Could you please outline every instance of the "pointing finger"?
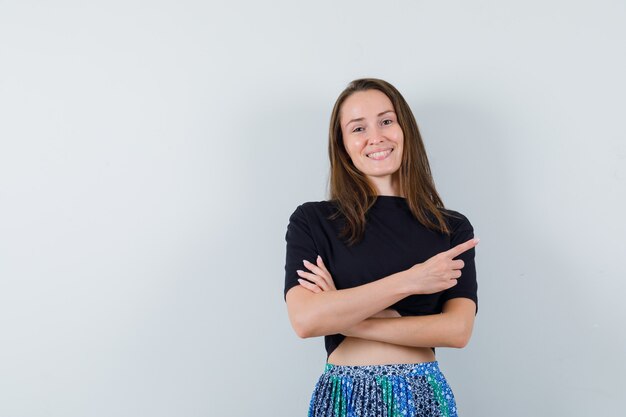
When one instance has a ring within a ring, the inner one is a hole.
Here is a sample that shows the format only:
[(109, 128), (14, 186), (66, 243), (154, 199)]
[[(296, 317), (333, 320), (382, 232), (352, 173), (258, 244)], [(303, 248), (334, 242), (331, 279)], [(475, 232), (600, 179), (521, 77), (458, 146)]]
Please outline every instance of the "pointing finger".
[(447, 255), (451, 258), (453, 258), (470, 249), (476, 246), (480, 239), (476, 238), (472, 238), (467, 241), (456, 246), (446, 251)]

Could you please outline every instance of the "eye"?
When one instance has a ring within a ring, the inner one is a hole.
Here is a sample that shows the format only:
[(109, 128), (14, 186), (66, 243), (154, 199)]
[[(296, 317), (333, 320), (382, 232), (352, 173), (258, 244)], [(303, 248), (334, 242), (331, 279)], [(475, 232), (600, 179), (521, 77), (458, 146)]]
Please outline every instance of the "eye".
[(357, 127), (351, 132), (355, 133), (353, 132), (358, 132), (362, 131), (363, 128), (361, 127)]
[(384, 120), (383, 120), (382, 124), (384, 125), (388, 125), (394, 122), (390, 119), (386, 119)]

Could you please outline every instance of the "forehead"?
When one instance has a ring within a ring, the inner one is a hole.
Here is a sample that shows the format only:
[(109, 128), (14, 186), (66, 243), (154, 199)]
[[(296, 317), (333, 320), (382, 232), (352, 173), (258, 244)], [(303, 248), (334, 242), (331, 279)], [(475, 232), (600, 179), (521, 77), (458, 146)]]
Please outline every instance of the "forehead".
[(340, 110), (340, 118), (343, 122), (354, 118), (367, 117), (375, 117), (381, 112), (389, 110), (395, 111), (390, 99), (383, 93), (381, 91), (372, 89), (373, 90), (359, 91), (352, 94), (342, 103)]

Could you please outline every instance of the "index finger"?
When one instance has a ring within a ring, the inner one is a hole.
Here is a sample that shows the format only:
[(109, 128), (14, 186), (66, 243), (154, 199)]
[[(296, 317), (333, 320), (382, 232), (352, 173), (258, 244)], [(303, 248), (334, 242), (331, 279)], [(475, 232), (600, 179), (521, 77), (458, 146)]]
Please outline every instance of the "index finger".
[(446, 250), (446, 254), (451, 258), (454, 258), (464, 252), (476, 246), (480, 239), (476, 238), (472, 238), (465, 242), (457, 245), (447, 251)]

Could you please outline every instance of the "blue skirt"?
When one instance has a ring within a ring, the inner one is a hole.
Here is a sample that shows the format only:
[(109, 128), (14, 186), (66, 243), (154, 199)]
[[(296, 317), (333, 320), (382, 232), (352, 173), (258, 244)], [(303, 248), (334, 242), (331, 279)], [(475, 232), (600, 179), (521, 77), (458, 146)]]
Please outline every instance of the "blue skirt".
[(338, 365), (326, 363), (324, 371), (316, 383), (310, 402), (308, 417), (432, 417), (436, 416), (457, 417), (457, 410), (453, 393), (440, 369), (437, 361), (411, 364), (358, 365)]

